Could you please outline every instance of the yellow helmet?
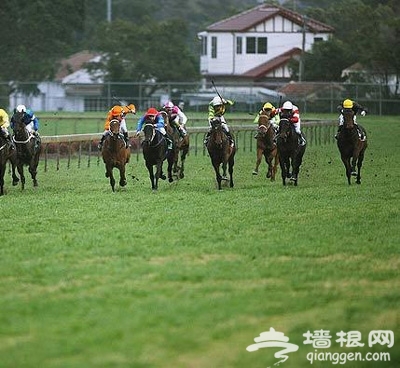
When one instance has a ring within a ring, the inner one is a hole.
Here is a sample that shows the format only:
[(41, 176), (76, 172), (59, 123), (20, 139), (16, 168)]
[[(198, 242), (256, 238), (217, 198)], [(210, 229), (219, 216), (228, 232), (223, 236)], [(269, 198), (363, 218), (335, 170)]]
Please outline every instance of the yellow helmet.
[(349, 99), (345, 99), (347, 100), (344, 100), (343, 104), (343, 108), (349, 109), (353, 108), (353, 101)]
[(270, 110), (274, 109), (274, 106), (269, 102), (268, 102), (264, 104), (262, 109), (265, 110)]

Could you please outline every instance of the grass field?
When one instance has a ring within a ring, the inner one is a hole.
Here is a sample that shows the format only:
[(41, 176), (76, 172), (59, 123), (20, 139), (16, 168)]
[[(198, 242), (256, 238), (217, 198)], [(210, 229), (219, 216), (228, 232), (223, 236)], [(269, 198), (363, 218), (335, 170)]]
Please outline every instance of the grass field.
[[(248, 353), (247, 348), (259, 334), (272, 328), (283, 333), (298, 347), (280, 367), (329, 367), (334, 363), (315, 354), (328, 352), (344, 359), (351, 353), (390, 353), (390, 361), (349, 361), (339, 364), (345, 367), (399, 367), (400, 312), (399, 235), (400, 122), (395, 118), (376, 119), (367, 116), (364, 120), (370, 141), (362, 174), (362, 184), (348, 186), (336, 145), (312, 146), (307, 149), (300, 173), (298, 187), (282, 186), (280, 178), (273, 183), (266, 180), (264, 163), (259, 176), (251, 176), (255, 161), (255, 152), (238, 152), (235, 167), (235, 187), (217, 191), (212, 167), (207, 156), (188, 155), (185, 179), (171, 184), (161, 181), (158, 193), (152, 193), (143, 160), (132, 160), (127, 169), (131, 176), (127, 187), (112, 194), (102, 163), (79, 168), (62, 164), (58, 172), (52, 164), (45, 173), (41, 162), (38, 175), (39, 187), (34, 189), (29, 178), (25, 191), (11, 185), (10, 176), (6, 176), (6, 195), (0, 198), (2, 217), (0, 256), (0, 367), (234, 367), (273, 367), (279, 360), (273, 355), (281, 349), (271, 347)], [(303, 333), (329, 330), (331, 346), (325, 349), (306, 344)], [(377, 344), (368, 347), (368, 335), (375, 330), (394, 331), (394, 347)], [(359, 330), (363, 347), (341, 346), (336, 333)]]

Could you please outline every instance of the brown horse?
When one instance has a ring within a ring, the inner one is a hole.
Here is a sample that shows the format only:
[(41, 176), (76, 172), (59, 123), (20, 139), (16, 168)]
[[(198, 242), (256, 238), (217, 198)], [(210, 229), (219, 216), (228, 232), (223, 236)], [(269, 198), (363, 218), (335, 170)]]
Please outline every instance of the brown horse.
[(116, 181), (113, 175), (113, 169), (116, 168), (119, 170), (120, 176), (119, 185), (122, 187), (126, 186), (127, 182), (126, 178), (125, 169), (126, 165), (129, 161), (130, 157), (130, 148), (126, 146), (125, 141), (120, 131), (120, 121), (116, 119), (110, 120), (110, 132), (106, 137), (103, 144), (102, 153), (102, 157), (105, 164), (106, 171), (104, 175), (108, 178), (113, 192), (115, 192), (115, 185)]
[[(368, 145), (366, 132), (363, 127), (354, 123), (354, 111), (351, 109), (343, 109), (342, 113), (344, 121), (343, 127), (337, 137), (337, 145), (341, 155), (341, 159), (345, 167), (348, 184), (351, 185), (351, 176), (356, 176), (356, 183), (361, 185), (361, 169), (364, 158), (365, 151)], [(359, 134), (359, 130), (364, 136), (363, 141)], [(357, 173), (355, 168), (357, 164)]]
[(184, 178), (184, 168), (186, 157), (189, 151), (189, 146), (190, 142), (188, 133), (183, 137), (181, 137), (178, 130), (176, 126), (171, 124), (170, 116), (168, 115), (166, 111), (160, 111), (164, 119), (166, 132), (170, 136), (173, 141), (173, 166), (172, 170), (175, 175), (180, 179)]
[(277, 151), (277, 146), (275, 142), (275, 129), (273, 125), (270, 120), (270, 114), (267, 112), (262, 112), (259, 117), (258, 120), (257, 145), (257, 156), (255, 169), (253, 171), (252, 175), (258, 175), (258, 171), (263, 155), (268, 166), (266, 177), (271, 179), (271, 181), (275, 181), (275, 177), (278, 165), (279, 165), (279, 157)]
[[(219, 117), (211, 120), (211, 131), (209, 139), (208, 138), (207, 149), (215, 172), (218, 188), (220, 190), (222, 189), (221, 184), (222, 180), (228, 180), (226, 175), (227, 167), (228, 165), (228, 170), (230, 177), (229, 184), (231, 188), (234, 186), (233, 177), (234, 158), (236, 151), (236, 146), (232, 147), (228, 137), (223, 129), (221, 120)], [(223, 172), (221, 176), (220, 170), (221, 164)]]
[(292, 123), (286, 118), (280, 118), (279, 129), (277, 137), (277, 146), (278, 150), (282, 181), (283, 185), (286, 186), (286, 179), (289, 179), (296, 187), (298, 184), (298, 176), (306, 148), (306, 144), (302, 145), (299, 142), (298, 136)]
[(23, 167), (27, 164), (32, 179), (34, 187), (38, 187), (37, 174), (37, 168), (39, 163), (39, 159), (41, 151), (41, 141), (40, 136), (31, 134), (27, 129), (23, 119), (25, 112), (15, 112), (12, 119), (13, 123), (13, 141), (16, 147), (16, 166), (21, 180), (22, 190), (25, 188), (25, 179)]
[(13, 185), (17, 185), (19, 180), (15, 173), (16, 167), (16, 162), (17, 156), (16, 149), (11, 149), (9, 143), (3, 135), (4, 134), (0, 134), (0, 196), (4, 195), (4, 178), (7, 167), (7, 162), (10, 161), (12, 168)]

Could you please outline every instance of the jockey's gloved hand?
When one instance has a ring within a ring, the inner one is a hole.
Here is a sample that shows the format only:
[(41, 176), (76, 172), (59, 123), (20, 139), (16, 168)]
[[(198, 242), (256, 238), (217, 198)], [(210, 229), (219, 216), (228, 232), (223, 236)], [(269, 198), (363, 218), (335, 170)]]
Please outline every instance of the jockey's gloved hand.
[(365, 116), (366, 115), (366, 111), (364, 110), (362, 111), (361, 112), (361, 116)]
[(139, 136), (140, 132), (141, 131), (136, 131), (135, 136)]

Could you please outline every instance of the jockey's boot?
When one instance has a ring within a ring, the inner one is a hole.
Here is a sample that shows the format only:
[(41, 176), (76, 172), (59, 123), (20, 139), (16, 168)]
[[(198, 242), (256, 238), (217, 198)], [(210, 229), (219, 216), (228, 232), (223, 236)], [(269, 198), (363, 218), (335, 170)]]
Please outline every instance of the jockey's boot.
[(184, 138), (187, 134), (183, 127), (179, 126), (178, 131), (181, 138)]
[(129, 138), (128, 136), (128, 132), (123, 132), (123, 136), (125, 141), (126, 147), (127, 148), (131, 147), (130, 146)]
[(338, 136), (342, 130), (343, 129), (343, 125), (339, 125), (337, 132), (335, 135), (335, 139), (337, 140), (338, 138)]
[(228, 136), (230, 143), (231, 147), (234, 147), (235, 143), (234, 144), (234, 140), (232, 136), (230, 131), (225, 131), (227, 136)]
[(355, 123), (357, 130), (357, 131), (361, 141), (365, 141), (365, 137), (364, 133), (360, 127), (356, 124)]
[(101, 151), (105, 138), (105, 134), (103, 134), (100, 141), (99, 142), (97, 147), (99, 151), (100, 149)]
[(206, 135), (203, 142), (204, 145), (207, 146), (208, 142), (211, 132), (210, 129), (206, 134)]
[(168, 135), (167, 133), (165, 136), (164, 136), (167, 142), (167, 150), (172, 150), (173, 148), (173, 141)]
[(304, 138), (301, 133), (297, 133), (298, 137), (298, 139), (299, 145), (303, 146), (307, 143), (306, 142)]

